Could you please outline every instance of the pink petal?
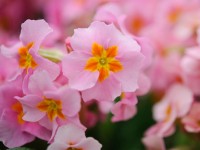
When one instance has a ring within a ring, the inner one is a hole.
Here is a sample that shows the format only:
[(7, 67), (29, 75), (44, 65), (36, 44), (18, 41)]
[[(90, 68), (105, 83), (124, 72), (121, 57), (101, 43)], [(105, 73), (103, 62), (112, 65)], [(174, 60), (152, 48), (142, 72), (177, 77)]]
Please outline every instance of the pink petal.
[(51, 135), (51, 131), (43, 127), (37, 123), (27, 123), (25, 127), (24, 125), (23, 131), (27, 131), (26, 132), (31, 134), (37, 137), (37, 138), (41, 138), (40, 139), (48, 141), (50, 139)]
[(121, 84), (112, 76), (111, 76), (105, 80), (101, 82), (97, 82), (97, 84), (93, 87), (87, 90), (82, 91), (82, 97), (84, 101), (88, 101), (94, 99), (101, 101), (112, 101), (121, 94), (122, 90), (121, 92)]
[(51, 90), (55, 90), (55, 88), (53, 84), (52, 80), (49, 75), (45, 70), (37, 70), (30, 76), (29, 81), (28, 88), (30, 92), (30, 93), (35, 94), (39, 96), (43, 96), (43, 92), (46, 91)]
[(67, 148), (67, 144), (59, 142), (55, 142), (51, 144), (47, 149), (48, 150), (66, 150)]
[(119, 60), (122, 64), (123, 66), (123, 70), (115, 73), (113, 74), (122, 85), (122, 91), (127, 92), (134, 92), (138, 87), (138, 82), (139, 74), (142, 64), (143, 58), (144, 58), (142, 54), (141, 53), (132, 51), (133, 52), (127, 52), (123, 54), (123, 57), (120, 57)]
[(62, 88), (60, 92), (60, 97), (62, 101), (63, 107), (64, 105), (63, 109), (63, 113), (66, 114), (66, 115), (71, 117), (76, 115), (80, 111), (81, 105), (81, 98), (79, 92), (75, 90), (71, 89), (70, 88), (65, 86), (65, 87)]
[(139, 75), (138, 84), (138, 89), (136, 91), (136, 95), (138, 95), (138, 96), (147, 94), (147, 91), (148, 93), (151, 87), (151, 82), (149, 78), (146, 74), (142, 73)]
[(132, 99), (123, 99), (119, 102), (114, 105), (111, 111), (112, 112), (114, 116), (112, 117), (112, 121), (115, 122), (120, 121), (127, 120), (131, 118), (136, 114), (137, 110), (136, 105), (137, 101), (137, 97), (136, 96)]
[(18, 56), (18, 50), (22, 45), (22, 43), (17, 43), (11, 47), (8, 47), (10, 48), (3, 46), (5, 45), (0, 46), (0, 53), (4, 56), (8, 58), (17, 58)]
[(0, 123), (0, 142), (1, 140), (4, 144), (6, 146), (10, 148), (18, 147), (30, 142), (34, 140), (34, 136), (28, 133), (23, 131), (21, 125), (20, 126), (17, 122), (17, 118), (16, 113), (10, 110), (8, 110), (4, 112), (3, 118), (1, 118)]
[(75, 144), (77, 145), (73, 147), (77, 148), (80, 148), (84, 150), (101, 150), (102, 145), (96, 140), (93, 138), (89, 138), (91, 137), (84, 139), (79, 142), (81, 143)]
[(28, 20), (30, 19), (26, 20), (21, 26), (22, 28), (21, 30), (20, 39), (23, 43), (25, 45), (29, 44), (30, 42), (34, 42), (35, 45), (40, 46), (45, 37), (51, 32), (52, 32), (52, 30), (49, 26), (48, 23), (45, 22), (45, 20)]
[(75, 144), (79, 142), (80, 140), (85, 138), (85, 134), (84, 130), (83, 130), (77, 126), (72, 124), (69, 124), (59, 127), (54, 139), (55, 142), (60, 142), (65, 143), (69, 145), (71, 144), (69, 143), (73, 143)]
[(175, 108), (177, 112), (178, 117), (183, 117), (188, 112), (191, 107), (193, 100), (193, 95), (190, 89), (183, 85), (179, 84), (176, 84), (172, 86), (167, 93), (166, 98), (167, 99), (169, 99), (176, 108)]
[(69, 86), (72, 88), (79, 90), (84, 90), (92, 87), (96, 84), (99, 74), (99, 72), (92, 72), (84, 70), (84, 68), (89, 57), (86, 55), (76, 52), (71, 52), (70, 54), (66, 56), (63, 60), (63, 72), (65, 76), (69, 78)]
[(60, 72), (60, 66), (59, 68), (58, 64), (55, 63), (50, 61), (50, 60), (43, 58), (40, 56), (35, 56), (34, 58), (36, 62), (38, 65), (37, 69), (39, 70), (43, 70), (47, 71), (51, 79), (54, 80), (59, 76)]
[(148, 150), (165, 150), (165, 147), (163, 139), (160, 137), (152, 135), (153, 136), (147, 136), (142, 139), (142, 141), (146, 147), (147, 149)]
[[(71, 38), (71, 44), (72, 48), (76, 51), (80, 51), (85, 53), (86, 54), (91, 54), (91, 51), (93, 43), (95, 43), (95, 42), (101, 45), (105, 48), (108, 48), (108, 46), (113, 46), (113, 42), (114, 43), (115, 46), (119, 41), (118, 37), (122, 36), (122, 35), (117, 28), (113, 25), (107, 25), (103, 22), (96, 21), (92, 23), (89, 28), (77, 29), (74, 31), (74, 35)], [(108, 43), (112, 42), (111, 43), (111, 44)], [(116, 41), (114, 42), (112, 41)]]
[(38, 121), (45, 116), (45, 113), (44, 113), (37, 109), (37, 107), (36, 107), (38, 103), (42, 100), (42, 97), (41, 97), (34, 95), (29, 95), (25, 96), (21, 98), (17, 98), (20, 102), (21, 104), (22, 102), (22, 105), (24, 113), (23, 119), (27, 121), (34, 122)]

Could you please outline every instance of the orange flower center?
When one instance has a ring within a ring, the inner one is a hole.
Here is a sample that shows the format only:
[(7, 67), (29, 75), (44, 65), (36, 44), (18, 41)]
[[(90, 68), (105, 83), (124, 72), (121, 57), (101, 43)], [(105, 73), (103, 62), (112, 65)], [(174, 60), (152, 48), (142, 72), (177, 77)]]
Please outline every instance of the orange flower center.
[(20, 102), (16, 102), (16, 103), (12, 105), (12, 110), (16, 112), (17, 114), (17, 119), (19, 124), (23, 124), (24, 122), (23, 118), (22, 120), (23, 115), (24, 115), (22, 106)]
[(115, 58), (117, 55), (118, 50), (117, 46), (113, 46), (106, 49), (105, 49), (100, 45), (96, 43), (95, 42), (92, 46), (92, 57), (88, 59), (84, 69), (92, 72), (97, 71), (99, 71), (99, 77), (98, 79), (100, 82), (105, 80), (110, 74), (110, 72), (117, 72), (122, 70), (123, 68), (123, 67), (120, 61)]
[(37, 65), (37, 64), (34, 60), (32, 56), (29, 52), (29, 49), (33, 46), (33, 42), (30, 43), (26, 46), (19, 48), (18, 52), (19, 54), (19, 66), (24, 69), (29, 70), (27, 69), (32, 68), (34, 69)]
[(49, 99), (44, 97), (44, 100), (40, 102), (37, 106), (38, 109), (43, 112), (46, 112), (49, 119), (52, 121), (57, 117), (62, 118), (60, 119), (65, 119), (65, 117), (63, 113), (62, 112), (62, 102), (59, 100)]

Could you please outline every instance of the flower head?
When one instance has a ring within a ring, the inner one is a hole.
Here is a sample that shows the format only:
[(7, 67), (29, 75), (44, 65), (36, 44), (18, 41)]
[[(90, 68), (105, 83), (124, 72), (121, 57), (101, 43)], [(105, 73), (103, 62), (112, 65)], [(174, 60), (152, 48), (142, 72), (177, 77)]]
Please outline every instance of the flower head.
[(73, 51), (69, 54), (63, 59), (63, 72), (65, 76), (69, 78), (69, 86), (75, 89), (82, 91), (84, 101), (87, 101), (92, 99), (103, 100), (113, 100), (123, 92), (128, 92), (135, 91), (138, 87), (137, 83), (138, 77), (142, 64), (143, 56), (140, 52), (140, 47), (136, 41), (131, 38), (124, 35), (120, 32), (117, 29), (113, 24), (107, 26), (104, 22), (93, 22), (89, 28), (75, 30), (75, 34), (71, 37), (70, 42)]

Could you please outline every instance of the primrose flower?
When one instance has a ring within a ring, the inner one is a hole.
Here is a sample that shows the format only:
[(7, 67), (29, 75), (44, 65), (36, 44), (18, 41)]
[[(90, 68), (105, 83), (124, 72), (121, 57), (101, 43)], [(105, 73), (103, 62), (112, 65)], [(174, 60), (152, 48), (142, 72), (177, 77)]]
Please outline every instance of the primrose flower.
[(18, 99), (22, 104), (24, 114), (23, 117), (24, 120), (32, 122), (39, 122), (39, 124), (47, 128), (48, 129), (53, 131), (52, 136), (56, 130), (58, 125), (63, 122), (67, 120), (69, 122), (75, 120), (76, 123), (77, 116), (80, 109), (80, 96), (78, 92), (69, 88), (66, 86), (57, 89), (54, 85), (51, 78), (49, 76), (47, 72), (43, 70), (44, 71), (35, 71), (31, 77), (30, 78), (28, 86), (28, 90), (29, 94), (28, 94), (23, 97), (18, 97)]
[(154, 118), (158, 123), (150, 128), (146, 133), (146, 135), (157, 135), (162, 137), (167, 136), (168, 136), (174, 132), (174, 127), (173, 125), (176, 119), (179, 118), (184, 117), (189, 111), (191, 107), (193, 100), (193, 96), (191, 91), (185, 86), (180, 84), (176, 84), (172, 86), (169, 89), (166, 94), (161, 101), (156, 104), (153, 109)]
[(54, 139), (54, 142), (46, 149), (49, 150), (85, 150), (100, 150), (102, 146), (101, 145), (99, 142), (92, 138), (86, 138), (85, 135), (85, 131), (80, 128), (74, 125), (70, 124), (67, 125), (59, 127)]
[(26, 20), (22, 25), (22, 27), (20, 37), (20, 42), (13, 46), (9, 48), (4, 46), (1, 46), (1, 53), (5, 56), (9, 58), (14, 58), (17, 60), (18, 64), (18, 69), (15, 75), (14, 79), (20, 75), (22, 75), (26, 77), (27, 75), (32, 74), (33, 71), (37, 69), (41, 70), (45, 70), (49, 73), (51, 78), (54, 79), (58, 76), (60, 72), (59, 69), (58, 65), (44, 58), (39, 55), (39, 51), (41, 47), (44, 40), (48, 34), (52, 32), (52, 30), (47, 23), (43, 20)]
[(93, 22), (89, 28), (76, 29), (74, 34), (70, 40), (73, 51), (69, 54), (63, 58), (63, 72), (65, 76), (69, 78), (69, 87), (82, 91), (83, 100), (87, 101), (92, 99), (103, 100), (113, 100), (123, 92), (130, 92), (135, 91), (138, 87), (137, 83), (138, 77), (142, 64), (143, 56), (140, 52), (140, 47), (136, 41), (131, 38), (126, 36), (119, 32), (113, 24), (107, 26), (105, 23), (96, 21), (97, 22)]

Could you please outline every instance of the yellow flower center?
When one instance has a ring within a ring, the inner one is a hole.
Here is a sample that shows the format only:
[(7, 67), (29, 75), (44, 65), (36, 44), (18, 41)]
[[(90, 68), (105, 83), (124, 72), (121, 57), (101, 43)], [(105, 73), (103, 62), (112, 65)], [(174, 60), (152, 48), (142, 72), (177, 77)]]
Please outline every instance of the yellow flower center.
[(37, 64), (34, 60), (32, 56), (29, 52), (29, 49), (33, 46), (33, 42), (30, 43), (26, 46), (19, 48), (18, 52), (19, 56), (19, 66), (24, 69), (29, 70), (27, 69), (32, 68), (34, 69), (37, 65)]
[(112, 72), (117, 72), (122, 70), (123, 68), (123, 67), (120, 61), (115, 58), (117, 55), (118, 50), (117, 46), (113, 46), (106, 49), (105, 49), (100, 45), (96, 43), (95, 42), (92, 46), (92, 57), (91, 57), (88, 59), (84, 69), (92, 72), (95, 71), (99, 71), (99, 77), (98, 79), (100, 82), (104, 80), (108, 77), (109, 77), (111, 71)]
[(24, 115), (22, 106), (20, 102), (16, 102), (16, 103), (12, 105), (12, 110), (16, 112), (17, 114), (17, 119), (19, 124), (23, 124), (24, 122), (23, 118), (22, 120), (23, 115)]
[(49, 99), (44, 97), (44, 100), (40, 102), (37, 106), (38, 109), (43, 112), (46, 112), (49, 119), (52, 121), (57, 117), (62, 118), (60, 119), (65, 119), (65, 117), (63, 113), (62, 112), (62, 102), (59, 100)]

